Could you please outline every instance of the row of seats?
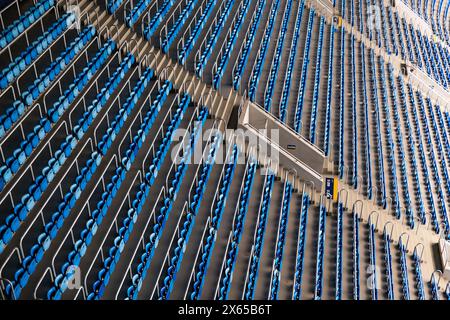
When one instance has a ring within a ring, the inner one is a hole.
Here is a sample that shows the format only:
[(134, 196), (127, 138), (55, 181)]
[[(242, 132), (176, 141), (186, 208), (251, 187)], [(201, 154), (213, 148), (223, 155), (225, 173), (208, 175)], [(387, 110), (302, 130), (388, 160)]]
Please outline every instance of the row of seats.
[(189, 300), (198, 300), (201, 296), (202, 289), (206, 274), (217, 237), (217, 233), (221, 222), (226, 202), (234, 175), (235, 169), (236, 169), (239, 150), (237, 146), (233, 145), (232, 151), (228, 160), (223, 168), (217, 195), (215, 196), (214, 205), (209, 225), (205, 225), (208, 230), (205, 236), (207, 238), (202, 240), (202, 249), (199, 253), (197, 265), (193, 267), (195, 271), (192, 289), (187, 297)]
[[(90, 125), (103, 107), (105, 106), (109, 98), (113, 96), (113, 94), (134, 64), (136, 60), (132, 54), (127, 54), (117, 68), (99, 91), (96, 97), (91, 104), (86, 110), (73, 129), (73, 135), (79, 140), (83, 137)], [(115, 137), (111, 127), (102, 137), (98, 144), (99, 152), (103, 155), (105, 155), (112, 142)], [(114, 122), (110, 124), (117, 130), (117, 127), (122, 125), (122, 123), (127, 116), (124, 108), (121, 115), (115, 117)], [(115, 43), (111, 41), (112, 48), (115, 48)]]
[(216, 60), (217, 68), (213, 76), (213, 86), (216, 90), (219, 88), (222, 77), (224, 73), (229, 60), (240, 30), (242, 28), (243, 22), (248, 12), (250, 6), (251, 0), (245, 0), (241, 6), (237, 14), (234, 18), (230, 30), (227, 34), (226, 39), (222, 47), (221, 47), (218, 60)]
[(152, 0), (139, 0), (131, 9), (125, 17), (125, 22), (130, 29), (138, 20), (140, 17), (145, 11), (150, 4)]
[(319, 209), (319, 218), (317, 251), (316, 260), (315, 285), (314, 286), (314, 300), (321, 300), (323, 291), (323, 277), (325, 246), (326, 222), (326, 216), (327, 214), (325, 205), (321, 202)]
[(353, 137), (351, 147), (352, 145), (351, 177), (349, 182), (356, 190), (358, 187), (358, 144), (358, 136), (357, 117), (356, 88), (356, 66), (355, 43), (355, 39), (353, 35), (351, 37), (350, 54), (351, 68), (350, 72), (351, 80), (351, 116), (352, 130), (351, 130)]
[(425, 294), (424, 285), (421, 268), (421, 258), (418, 254), (417, 250), (415, 248), (413, 255), (413, 263), (414, 275), (416, 282), (419, 300), (425, 300)]
[(447, 130), (447, 132), (450, 132), (450, 114), (447, 110), (445, 113), (444, 111), (444, 118), (445, 116), (444, 120), (445, 126)]
[(4, 49), (12, 42), (22, 33), (30, 27), (34, 22), (39, 20), (55, 3), (54, 0), (41, 0), (34, 5), (27, 9), (19, 18), (9, 25), (1, 32), (0, 37), (0, 49)]
[[(432, 191), (429, 176), (428, 166), (426, 162), (426, 158), (422, 144), (418, 144), (419, 151), (420, 161), (424, 177), (425, 175), (425, 182), (427, 190), (429, 196), (430, 208), (433, 223), (437, 223), (437, 219), (436, 210), (433, 198), (431, 191)], [(411, 106), (414, 107), (412, 110), (412, 113), (415, 126), (415, 133), (416, 139), (421, 139), (421, 134), (417, 114), (415, 107), (414, 97), (413, 92), (410, 86), (408, 86), (408, 92)], [(400, 83), (401, 93), (402, 100), (405, 99), (403, 79), (399, 79)], [(436, 226), (435, 224), (435, 230), (439, 230), (439, 224)], [(408, 126), (410, 126), (408, 118)]]
[[(400, 26), (400, 20), (399, 16), (397, 12), (395, 12), (394, 15), (396, 22), (397, 30), (400, 41), (401, 48), (402, 54), (402, 58), (405, 59), (407, 56), (412, 63), (413, 62), (417, 63), (417, 64), (421, 69), (422, 65), (422, 61), (415, 58), (415, 54), (418, 54), (417, 50), (419, 49), (416, 47), (411, 46), (407, 45), (408, 56), (407, 55), (406, 57), (405, 48), (405, 40), (408, 44), (411, 41), (410, 36), (409, 29), (406, 24), (404, 20), (402, 20), (401, 27)], [(411, 37), (413, 36), (415, 35), (411, 35)]]
[[(407, 44), (406, 45), (415, 50), (411, 50), (413, 54), (414, 52), (415, 58), (411, 61), (413, 62), (415, 61), (420, 69), (422, 69), (424, 60), (422, 60), (421, 50), (422, 48), (420, 47), (424, 44), (419, 43), (414, 29), (412, 25), (408, 25), (404, 19), (402, 19), (403, 26), (405, 31)], [(429, 64), (426, 64), (427, 72), (431, 73), (429, 66)], [(411, 40), (413, 45), (411, 47)], [(411, 52), (410, 55), (411, 57)]]
[[(391, 109), (387, 99), (388, 95), (386, 87), (386, 78), (383, 58), (379, 55), (378, 60), (378, 67), (380, 78), (382, 101), (382, 105), (384, 113), (385, 123), (386, 128), (385, 129), (387, 142), (388, 165), (391, 176), (391, 181), (390, 185), (392, 198), (391, 207), (396, 217), (400, 216), (400, 211), (399, 190), (397, 180), (397, 161), (396, 161), (394, 145), (398, 146), (396, 150), (400, 153), (401, 171), (403, 198), (407, 211), (411, 206), (411, 201), (409, 193), (405, 159), (402, 140), (398, 140), (401, 136), (401, 130), (399, 126), (399, 115), (396, 106), (393, 107), (393, 114), (391, 114)], [(392, 132), (391, 118), (394, 118), (395, 130), (397, 137), (395, 144)], [(396, 101), (396, 95), (391, 85), (390, 89), (391, 91), (390, 98)]]
[[(374, 53), (373, 49), (369, 49), (369, 54), (370, 83), (371, 95), (370, 95), (375, 111), (375, 121), (371, 121), (375, 123), (375, 148), (377, 152), (377, 177), (378, 177), (376, 186), (378, 191), (375, 196), (377, 203), (381, 205), (385, 209), (387, 208), (386, 191), (386, 182), (384, 164), (384, 154), (383, 149), (381, 129), (380, 110), (378, 98), (378, 84), (376, 76), (375, 62)], [(378, 193), (379, 195), (381, 199), (378, 198)]]
[[(406, 258), (406, 249), (403, 243), (401, 237), (399, 240), (398, 248), (400, 252), (400, 260), (401, 274), (402, 288), (403, 298), (409, 301), (410, 297), (409, 287), (408, 272)], [(391, 259), (390, 255), (387, 259)], [(385, 241), (389, 241), (389, 238), (388, 240)]]
[[(362, 0), (358, 0), (357, 2), (357, 6), (354, 7), (358, 10), (356, 10), (355, 14), (357, 18), (358, 26), (359, 24), (358, 29), (361, 34), (367, 34), (371, 41), (372, 39), (372, 30), (375, 28), (370, 28), (366, 23), (365, 18), (366, 16), (364, 11), (363, 6)], [(367, 6), (367, 0), (365, 0), (366, 4)], [(364, 31), (366, 30), (367, 32)]]
[(383, 233), (384, 243), (384, 253), (386, 270), (387, 286), (387, 291), (388, 299), (390, 300), (394, 300), (395, 296), (394, 291), (394, 283), (392, 265), (392, 258), (390, 246), (391, 246), (391, 237), (389, 233), (387, 232), (386, 225)]
[(72, 13), (67, 13), (52, 24), (50, 28), (41, 35), (24, 51), (12, 61), (10, 62), (8, 66), (1, 71), (0, 78), (0, 89), (4, 90), (17, 78), (19, 77), (26, 68), (32, 64), (34, 60), (50, 47), (75, 21), (75, 15)]
[(352, 253), (353, 259), (353, 300), (360, 300), (360, 250), (359, 221), (359, 217), (357, 213), (353, 211), (352, 216), (352, 221), (353, 243)]
[[(398, 124), (400, 120), (398, 116), (397, 103), (398, 97), (399, 97), (403, 120), (406, 125), (406, 130), (405, 135), (408, 139), (408, 144), (407, 142), (409, 162), (411, 166), (415, 184), (416, 184), (415, 192), (415, 196), (419, 207), (417, 211), (422, 224), (426, 223), (425, 211), (422, 199), (422, 194), (420, 188), (418, 169), (416, 159), (414, 155), (414, 149), (415, 151), (412, 135), (412, 130), (409, 121), (409, 113), (405, 99), (405, 95), (402, 82), (399, 81), (400, 95), (397, 94), (397, 87), (393, 84), (395, 83), (392, 64), (388, 64), (388, 74), (389, 82), (393, 97), (394, 118), (398, 126), (397, 130), (397, 147), (401, 147), (399, 153), (402, 160), (400, 166), (403, 177), (402, 182), (402, 186), (404, 190), (404, 197), (409, 197), (409, 193), (406, 193), (408, 189), (407, 176), (407, 168), (403, 148), (402, 130)], [(428, 197), (431, 199), (431, 217), (434, 228), (439, 228), (436, 214), (432, 197)], [(429, 184), (428, 179), (428, 175), (426, 175), (427, 186)], [(426, 166), (424, 170), (427, 170)]]
[(119, 83), (123, 78), (123, 73), (126, 73), (134, 62), (134, 56), (130, 55), (123, 61), (121, 66), (117, 69), (105, 86), (106, 90), (101, 90), (97, 96), (97, 100), (89, 107), (78, 121), (78, 124), (74, 127), (72, 131), (61, 145), (55, 152), (53, 157), (48, 161), (48, 165), (43, 168), (42, 172), (28, 188), (29, 192), (22, 196), (21, 202), (14, 207), (14, 212), (8, 216), (5, 230), (8, 230), (3, 237), (2, 241), (5, 245), (20, 226), (20, 222), (25, 220), (31, 210), (38, 201), (58, 172), (77, 144), (81, 139), (101, 109), (106, 103), (106, 92), (109, 92), (108, 95), (113, 93), (117, 87)]
[(389, 23), (391, 32), (390, 32), (392, 47), (393, 45), (393, 51), (397, 56), (399, 53), (399, 49), (398, 49), (400, 46), (400, 57), (404, 60), (406, 56), (405, 49), (405, 47), (403, 43), (400, 39), (401, 34), (400, 33), (400, 21), (399, 21), (397, 12), (392, 13), (392, 8), (390, 7), (385, 8), (387, 9), (388, 23)]
[(333, 84), (334, 56), (333, 51), (334, 53), (334, 42), (335, 34), (336, 30), (334, 25), (330, 25), (330, 30), (329, 51), (328, 68), (326, 77), (327, 79), (327, 90), (326, 105), (325, 128), (324, 133), (323, 144), (322, 149), (324, 150), (325, 156), (329, 157), (330, 153), (331, 117), (332, 106)]
[[(400, 124), (400, 120), (397, 105), (397, 92), (394, 84), (394, 80), (391, 66), (388, 66), (389, 87), (390, 91), (390, 98), (393, 102), (393, 115), (396, 137), (395, 144), (392, 135), (392, 130), (390, 118), (387, 118), (388, 126), (387, 131), (389, 143), (388, 144), (389, 162), (393, 179), (392, 185), (394, 196), (392, 201), (392, 205), (394, 208), (394, 216), (400, 216), (400, 205), (398, 191), (396, 168), (396, 159), (395, 159), (393, 146), (396, 145), (396, 149), (400, 159), (401, 179), (404, 201), (406, 210), (411, 210), (411, 201), (409, 193), (407, 168), (405, 159), (405, 155), (403, 143), (403, 137)], [(387, 102), (386, 85), (386, 78), (385, 74), (384, 61), (382, 57), (379, 57), (379, 62), (381, 73), (381, 78), (383, 101), (386, 115), (390, 115), (390, 109)], [(416, 188), (416, 196), (421, 197), (420, 189)], [(417, 171), (415, 178), (418, 179)], [(424, 210), (419, 210), (420, 214)]]
[(20, 118), (25, 112), (25, 107), (23, 102), (19, 100), (15, 100), (12, 105), (5, 110), (3, 114), (0, 115), (0, 139), (4, 137), (6, 134), (14, 125)]
[(304, 97), (306, 88), (306, 84), (309, 62), (310, 51), (312, 32), (315, 14), (314, 9), (311, 8), (308, 21), (306, 38), (305, 43), (305, 47), (303, 55), (302, 66), (301, 71), (300, 86), (297, 97), (297, 100), (295, 108), (294, 129), (297, 133), (300, 133), (302, 128), (302, 118), (304, 101)]
[(196, 5), (198, 0), (189, 0), (186, 5), (181, 11), (178, 17), (174, 22), (167, 32), (166, 37), (161, 40), (161, 48), (164, 53), (167, 53), (172, 43), (186, 21), (190, 16), (193, 10)]
[[(398, 35), (397, 30), (395, 25), (391, 8), (387, 8), (387, 18), (388, 16), (387, 22), (389, 25), (389, 32), (390, 30), (389, 37), (390, 35), (392, 49), (388, 49), (388, 54), (393, 53), (398, 56), (399, 54), (398, 43), (398, 39), (395, 35), (399, 36)], [(385, 29), (387, 28), (385, 19), (386, 15), (385, 10), (386, 12), (386, 9), (383, 5), (382, 7), (383, 25)], [(401, 56), (403, 60), (404, 58), (404, 48), (403, 46), (400, 50)], [(385, 37), (387, 37), (386, 34)]]
[(110, 14), (114, 14), (122, 4), (123, 2), (123, 0), (107, 0), (107, 9)]
[(436, 300), (440, 300), (440, 295), (438, 285), (438, 281), (436, 281), (436, 278), (434, 274), (433, 274), (430, 281), (431, 293), (432, 299), (438, 301)]
[[(340, 11), (341, 17), (345, 20), (349, 20), (345, 17), (347, 17), (347, 13), (346, 15), (347, 9), (347, 5), (346, 0), (341, 0), (340, 5)], [(349, 21), (352, 26), (353, 26), (353, 14), (350, 14), (350, 21)], [(350, 0), (350, 10), (352, 10), (353, 3)]]
[[(354, 3), (353, 1), (349, 1), (350, 3), (350, 13), (349, 17), (351, 26), (353, 27), (354, 25)], [(342, 15), (345, 19), (346, 16), (345, 12), (346, 4), (345, 0), (342, 0)]]
[[(394, 23), (393, 25), (394, 27), (396, 32), (395, 33), (397, 36), (397, 40), (400, 45), (400, 51), (402, 59), (406, 58), (405, 46), (402, 37), (402, 32), (401, 30), (399, 17), (397, 12), (396, 11), (393, 13), (395, 25)], [(408, 46), (408, 53), (411, 58), (412, 54), (411, 52), (412, 48)], [(389, 6), (388, 9), (387, 7), (388, 11), (392, 16), (392, 10)], [(414, 59), (410, 60), (413, 61), (413, 60)]]
[[(381, 22), (383, 43), (382, 41), (382, 44), (380, 39), (378, 42), (378, 46), (381, 47), (385, 47), (387, 51), (388, 55), (393, 54), (398, 55), (398, 48), (397, 48), (395, 40), (393, 40), (390, 44), (389, 39), (386, 23), (386, 9), (383, 4), (380, 7), (381, 16), (382, 16)], [(389, 28), (390, 32), (390, 36), (393, 36), (393, 28)], [(389, 23), (392, 23), (392, 19), (391, 19)], [(378, 0), (378, 5), (380, 2), (380, 0)], [(389, 17), (392, 18), (392, 16)]]
[(201, 166), (197, 174), (193, 188), (195, 188), (194, 194), (190, 195), (189, 207), (187, 210), (185, 220), (179, 233), (179, 237), (175, 239), (174, 238), (176, 245), (171, 254), (170, 263), (167, 270), (167, 274), (164, 278), (163, 285), (159, 290), (159, 300), (164, 300), (169, 299), (176, 277), (176, 275), (180, 267), (186, 245), (189, 240), (190, 235), (204, 194), (215, 159), (220, 142), (219, 137), (215, 135), (209, 140), (210, 148), (206, 160)]
[(317, 47), (317, 53), (314, 78), (313, 93), (312, 103), (311, 110), (310, 129), (310, 133), (309, 137), (312, 144), (316, 143), (316, 137), (317, 115), (319, 106), (318, 105), (319, 93), (322, 64), (322, 54), (324, 38), (324, 30), (325, 20), (322, 16), (320, 19), (319, 31), (319, 35)]
[[(359, 185), (358, 176), (358, 137), (357, 114), (357, 107), (356, 96), (357, 92), (356, 85), (356, 63), (355, 44), (355, 39), (352, 35), (351, 40), (351, 75), (351, 111), (353, 143), (352, 146), (353, 156), (352, 160), (351, 167), (352, 176), (350, 181), (354, 188), (357, 189)], [(362, 147), (361, 150), (365, 150)]]
[[(184, 176), (186, 172), (188, 164), (186, 163), (189, 159), (198, 137), (199, 132), (200, 132), (208, 113), (206, 108), (202, 108), (199, 112), (188, 146), (184, 153), (183, 159), (176, 165), (174, 175), (170, 183), (169, 189), (163, 200), (163, 205), (158, 211), (152, 231), (147, 242), (145, 243), (144, 250), (141, 250), (140, 261), (133, 273), (130, 286), (127, 289), (127, 299), (137, 299), (141, 287), (151, 263), (155, 249), (161, 237), (168, 217), (171, 211), (178, 192), (183, 181)], [(184, 104), (190, 100), (185, 100)]]
[(252, 188), (257, 167), (257, 162), (252, 159), (249, 159), (245, 176), (241, 189), (238, 207), (236, 208), (233, 225), (230, 238), (227, 245), (225, 262), (221, 270), (221, 274), (219, 278), (218, 291), (216, 294), (216, 299), (221, 300), (227, 300), (227, 299), (231, 284), (231, 280), (237, 257), (238, 250), (244, 226), (246, 216), (252, 191)]
[(342, 300), (343, 282), (343, 237), (344, 229), (343, 225), (344, 221), (343, 222), (344, 216), (344, 205), (340, 198), (337, 205), (337, 227), (336, 248), (337, 246), (336, 253), (336, 281), (335, 300)]
[(273, 262), (271, 274), (271, 281), (269, 293), (269, 300), (277, 300), (279, 291), (281, 273), (282, 267), (283, 255), (286, 239), (287, 226), (290, 209), (290, 205), (292, 194), (293, 189), (292, 184), (288, 181), (286, 181), (285, 184), (282, 203), (278, 229), (274, 261)]
[(234, 3), (234, 0), (229, 0), (226, 2), (222, 2), (222, 5), (214, 18), (214, 22), (210, 27), (202, 43), (198, 52), (200, 55), (195, 61), (195, 72), (198, 77), (201, 77), (204, 69), (211, 55), (213, 49), (218, 40), (219, 35), (231, 11), (231, 9)]
[(205, 0), (206, 4), (203, 10), (200, 10), (201, 15), (198, 19), (192, 20), (196, 22), (193, 28), (188, 28), (190, 33), (187, 39), (183, 41), (183, 47), (178, 49), (177, 56), (178, 54), (178, 62), (182, 65), (186, 64), (186, 60), (192, 50), (206, 23), (211, 13), (213, 8), (216, 4), (217, 0)]
[(257, 227), (253, 241), (253, 250), (249, 264), (249, 266), (244, 296), (245, 300), (252, 300), (254, 297), (255, 289), (257, 281), (259, 269), (259, 264), (261, 257), (263, 247), (265, 231), (266, 230), (268, 213), (269, 211), (273, 187), (274, 182), (275, 178), (274, 174), (270, 172), (266, 177), (261, 205), (260, 209), (257, 223)]
[[(377, 43), (378, 47), (381, 47), (383, 42), (382, 41), (382, 34), (381, 32), (382, 26), (378, 25), (378, 26), (369, 31), (369, 36), (371, 36), (371, 38), (370, 39), (375, 41)], [(371, 4), (372, 6), (372, 1), (370, 0), (366, 0), (366, 7), (370, 7)], [(375, 39), (373, 39), (373, 31), (375, 34)], [(380, 11), (381, 13), (381, 8)]]
[[(340, 74), (338, 86), (339, 88), (339, 111), (338, 130), (339, 134), (338, 153), (338, 173), (339, 179), (343, 179), (345, 173), (344, 146), (344, 130), (345, 122), (344, 124), (345, 110), (345, 74), (346, 76), (345, 69), (345, 49), (345, 30), (343, 27), (341, 30), (340, 45)], [(345, 0), (342, 1), (345, 3)]]
[[(375, 229), (375, 226), (371, 221), (369, 227), (369, 231), (370, 261), (370, 265), (372, 266), (376, 266), (376, 255), (377, 251), (376, 246)], [(376, 282), (378, 278), (377, 269), (376, 267), (372, 267), (371, 284), (371, 288), (372, 299), (374, 300), (378, 300), (378, 291), (377, 284)]]
[(168, 12), (172, 7), (175, 1), (173, 0), (164, 0), (164, 2), (158, 7), (158, 11), (155, 14), (150, 20), (146, 26), (144, 24), (144, 28), (143, 32), (144, 36), (149, 41), (158, 27), (162, 22)]
[(278, 38), (276, 47), (272, 61), (264, 95), (264, 99), (263, 106), (266, 111), (271, 111), (271, 106), (273, 97), (273, 93), (275, 88), (275, 84), (278, 77), (278, 70), (280, 66), (281, 57), (283, 52), (284, 42), (286, 35), (290, 18), (292, 6), (292, 2), (288, 1), (285, 8), (282, 22), (281, 27)]
[[(106, 183), (106, 187), (99, 202), (97, 202), (95, 213), (86, 220), (85, 227), (81, 230), (78, 240), (74, 236), (73, 243), (73, 249), (69, 252), (65, 261), (62, 266), (61, 271), (55, 278), (52, 286), (47, 295), (48, 299), (58, 299), (63, 294), (74, 275), (74, 266), (78, 266), (81, 259), (86, 252), (103, 220), (125, 177), (135, 159), (145, 137), (144, 131), (141, 131), (133, 137), (133, 142), (125, 152), (120, 165), (115, 169), (115, 173), (112, 177), (110, 182)], [(109, 126), (115, 129), (111, 135), (113, 141), (123, 126), (124, 122), (134, 107), (135, 101), (137, 102), (153, 76), (153, 69), (147, 68), (141, 76), (138, 82), (133, 89), (128, 100), (119, 111), (118, 115)]]
[(306, 232), (307, 225), (308, 211), (310, 203), (310, 199), (307, 193), (303, 192), (302, 196), (301, 209), (300, 223), (297, 241), (296, 265), (295, 267), (293, 295), (293, 300), (301, 300), (301, 290), (304, 266), (305, 256)]
[[(363, 171), (366, 175), (366, 194), (368, 199), (373, 199), (373, 189), (371, 153), (371, 144), (369, 122), (369, 110), (367, 93), (366, 74), (365, 65), (366, 67), (365, 58), (365, 47), (364, 43), (360, 43), (360, 48), (359, 52), (361, 72), (361, 80), (359, 83), (359, 87), (361, 95), (362, 105), (364, 109), (363, 118), (363, 131), (361, 135), (364, 147), (363, 150), (364, 154), (363, 165)], [(356, 111), (354, 115), (356, 117)]]
[(298, 39), (299, 39), (301, 25), (303, 16), (304, 7), (304, 1), (300, 2), (295, 25), (294, 30), (294, 35), (290, 47), (290, 51), (287, 70), (283, 86), (282, 96), (281, 96), (279, 108), (279, 119), (283, 122), (285, 122), (288, 105), (289, 97), (291, 89), (292, 78), (297, 50)]
[(266, 60), (265, 58), (268, 50), (269, 42), (270, 42), (278, 9), (281, 0), (275, 0), (272, 4), (269, 15), (267, 24), (266, 25), (263, 38), (260, 45), (255, 63), (252, 72), (250, 79), (248, 95), (251, 101), (254, 102), (256, 97), (256, 93), (261, 74)]
[(256, 31), (260, 23), (263, 11), (266, 5), (266, 0), (259, 0), (250, 26), (247, 31), (246, 35), (239, 53), (239, 57), (236, 62), (234, 67), (232, 76), (233, 82), (233, 86), (234, 90), (238, 90), (240, 86), (242, 76), (248, 60), (248, 57), (252, 48), (254, 40), (256, 35)]
[[(15, 274), (15, 278), (13, 284), (15, 298), (19, 298), (21, 290), (26, 284), (29, 278), (33, 273), (38, 265), (41, 261), (45, 253), (63, 225), (65, 220), (69, 215), (76, 202), (79, 198), (99, 166), (102, 159), (105, 155), (99, 146), (90, 153), (85, 165), (78, 170), (78, 174), (74, 180), (70, 187), (57, 206), (57, 210), (51, 217), (51, 221), (45, 224), (42, 231), (38, 236), (36, 241), (31, 247), (30, 252), (22, 261)], [(105, 53), (111, 45), (110, 40), (101, 48)], [(108, 133), (104, 133), (103, 140), (110, 139)], [(6, 291), (10, 296), (12, 288), (8, 287)]]
[[(370, 95), (372, 103), (375, 109), (375, 146), (377, 153), (377, 177), (378, 177), (376, 186), (377, 190), (377, 194), (375, 195), (377, 203), (381, 205), (384, 209), (387, 207), (386, 194), (386, 180), (384, 170), (384, 160), (383, 145), (381, 141), (381, 131), (380, 127), (381, 123), (380, 118), (380, 111), (378, 99), (378, 84), (375, 73), (375, 61), (374, 54), (373, 50), (370, 50), (369, 55), (370, 83), (371, 95)], [(368, 126), (368, 113), (369, 109), (366, 109), (366, 120)], [(378, 194), (380, 194), (381, 198), (382, 199), (378, 199)], [(369, 160), (370, 158), (370, 152), (369, 154)], [(365, 81), (365, 74), (364, 79)], [(370, 165), (369, 168), (370, 171)]]
[[(89, 291), (87, 299), (92, 300), (97, 300), (101, 298), (113, 272), (118, 262), (135, 224), (142, 211), (143, 205), (148, 196), (149, 191), (152, 185), (150, 175), (152, 173), (146, 173), (144, 181), (140, 183), (138, 189), (127, 213), (119, 224), (121, 227), (113, 233), (111, 246), (106, 250), (107, 254), (102, 257), (101, 267), (97, 273), (96, 279), (92, 286), (92, 290)], [(155, 121), (157, 116), (161, 110), (163, 105), (172, 89), (172, 85), (170, 81), (165, 81), (159, 90), (155, 100), (151, 104), (146, 114), (138, 131), (137, 136), (141, 136), (146, 138)], [(189, 99), (187, 95), (182, 101), (172, 119), (165, 137), (170, 137), (178, 126), (183, 113), (188, 104)], [(164, 141), (159, 147), (159, 154), (161, 158), (156, 158), (162, 161), (165, 157), (169, 144), (168, 139), (164, 139)]]

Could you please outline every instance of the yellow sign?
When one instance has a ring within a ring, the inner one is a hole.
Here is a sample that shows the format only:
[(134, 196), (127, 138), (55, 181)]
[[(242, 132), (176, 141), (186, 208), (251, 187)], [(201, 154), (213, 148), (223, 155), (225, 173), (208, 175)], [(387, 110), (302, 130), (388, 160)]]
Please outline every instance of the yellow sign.
[(338, 197), (338, 179), (336, 176), (333, 180), (333, 200), (336, 201), (337, 201)]
[(338, 180), (335, 176), (334, 178), (326, 178), (325, 187), (325, 196), (329, 199), (333, 199), (331, 200), (337, 201), (338, 195)]

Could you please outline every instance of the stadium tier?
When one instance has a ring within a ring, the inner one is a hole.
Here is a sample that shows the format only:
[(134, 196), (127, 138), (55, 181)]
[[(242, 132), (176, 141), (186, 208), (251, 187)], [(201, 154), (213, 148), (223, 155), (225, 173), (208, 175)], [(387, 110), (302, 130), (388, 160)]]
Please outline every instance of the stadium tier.
[(450, 0), (86, 0), (14, 0), (0, 10), (0, 300), (438, 300), (450, 300)]

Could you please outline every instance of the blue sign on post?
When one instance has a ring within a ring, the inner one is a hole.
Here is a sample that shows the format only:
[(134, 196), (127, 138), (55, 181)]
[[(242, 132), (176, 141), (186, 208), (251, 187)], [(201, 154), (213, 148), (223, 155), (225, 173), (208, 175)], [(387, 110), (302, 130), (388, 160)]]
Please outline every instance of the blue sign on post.
[(325, 183), (325, 195), (327, 199), (331, 199), (336, 200), (337, 198), (337, 179), (335, 178), (326, 178)]

